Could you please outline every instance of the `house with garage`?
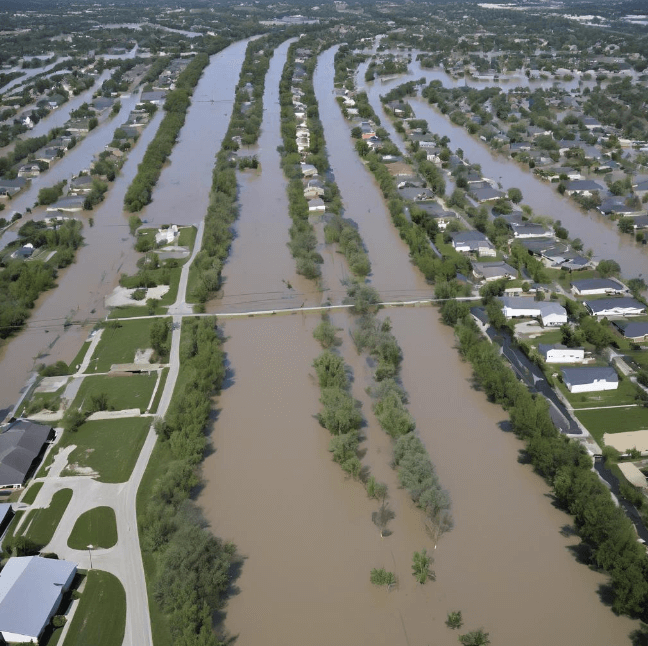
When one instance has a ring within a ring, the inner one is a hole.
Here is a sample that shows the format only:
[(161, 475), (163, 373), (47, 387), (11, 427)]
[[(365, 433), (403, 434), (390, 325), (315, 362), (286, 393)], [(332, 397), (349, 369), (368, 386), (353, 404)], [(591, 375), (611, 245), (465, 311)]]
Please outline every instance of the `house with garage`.
[(617, 297), (619, 298), (600, 299), (596, 300), (584, 301), (584, 305), (592, 315), (601, 317), (606, 316), (634, 316), (642, 314), (646, 311), (646, 305), (631, 297)]
[(516, 278), (518, 273), (516, 269), (503, 261), (481, 263), (477, 262), (472, 262), (473, 274), (477, 280), (489, 282), (502, 279), (507, 279)]
[(167, 92), (165, 91), (143, 91), (140, 96), (140, 100), (142, 103), (147, 102), (160, 106), (164, 104), (166, 98)]
[(637, 321), (613, 320), (612, 323), (624, 337), (636, 343), (639, 342), (648, 340), (648, 321)]
[(537, 301), (532, 297), (517, 297), (505, 296), (500, 298), (503, 304), (503, 313), (507, 319), (518, 318), (535, 318), (539, 319), (544, 327), (558, 327), (568, 321), (566, 309), (558, 303), (550, 301)]
[(600, 192), (604, 190), (602, 186), (592, 180), (574, 180), (566, 183), (565, 188), (565, 193), (569, 195), (579, 195), (585, 197), (590, 197), (596, 192)]
[(8, 179), (0, 179), (0, 197), (12, 197), (22, 189), (26, 184), (27, 179), (21, 177), (12, 180)]
[(5, 642), (22, 643), (37, 643), (61, 604), (64, 594), (71, 586), (77, 571), (77, 565), (69, 561), (32, 556), (9, 558), (0, 575), (0, 632)]
[(70, 196), (63, 197), (53, 204), (48, 206), (46, 210), (49, 212), (61, 211), (68, 212), (77, 212), (83, 210), (86, 197), (79, 195), (68, 195)]
[(537, 349), (547, 363), (582, 363), (584, 360), (584, 348), (580, 347), (574, 348), (570, 348), (562, 344), (539, 344)]
[(309, 213), (325, 213), (325, 205), (324, 201), (320, 198), (315, 198), (309, 201), (308, 206)]
[(628, 292), (627, 287), (615, 279), (607, 278), (593, 278), (574, 281), (571, 284), (572, 293), (577, 296), (602, 295), (606, 294), (611, 295), (620, 295)]
[(55, 434), (51, 427), (20, 419), (10, 425), (5, 431), (0, 434), (0, 488), (19, 488), (23, 486), (24, 482), (38, 459), (44, 452), (47, 442), (54, 438)]
[(478, 231), (467, 231), (465, 232), (457, 232), (451, 234), (452, 241), (452, 245), (457, 251), (465, 253), (475, 253), (479, 256), (487, 256), (496, 257), (496, 250), (492, 243), (487, 239), (486, 235)]
[(525, 222), (520, 224), (511, 221), (510, 225), (513, 231), (514, 238), (518, 239), (539, 238), (544, 238), (550, 235), (548, 230), (543, 225), (534, 223)]
[(563, 368), (562, 373), (563, 381), (570, 393), (594, 392), (618, 389), (619, 379), (615, 369), (609, 366), (603, 367), (587, 367)]

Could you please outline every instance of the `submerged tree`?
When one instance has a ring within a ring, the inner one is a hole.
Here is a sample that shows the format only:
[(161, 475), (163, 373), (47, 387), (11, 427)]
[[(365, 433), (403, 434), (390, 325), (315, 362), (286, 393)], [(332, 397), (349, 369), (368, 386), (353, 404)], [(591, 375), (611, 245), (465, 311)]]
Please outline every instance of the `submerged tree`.
[(424, 584), (429, 578), (433, 579), (435, 578), (435, 574), (430, 568), (433, 558), (427, 554), (426, 548), (419, 552), (415, 552), (413, 556), (413, 563), (412, 567), (413, 575), (420, 584)]

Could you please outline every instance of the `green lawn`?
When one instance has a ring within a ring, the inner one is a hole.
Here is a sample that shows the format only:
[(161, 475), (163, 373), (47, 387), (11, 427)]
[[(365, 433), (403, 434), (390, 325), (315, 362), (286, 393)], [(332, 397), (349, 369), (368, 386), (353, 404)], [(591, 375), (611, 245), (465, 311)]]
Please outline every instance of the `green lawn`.
[(57, 491), (53, 496), (49, 507), (30, 510), (27, 516), (21, 527), (21, 535), (25, 536), (38, 545), (45, 547), (50, 542), (61, 519), (72, 497), (73, 491), (67, 488)]
[[(61, 448), (71, 445), (76, 445), (69, 458), (69, 465), (89, 468), (98, 474), (97, 479), (102, 482), (120, 483), (128, 480), (136, 462), (151, 424), (151, 419), (145, 417), (90, 421), (85, 423), (74, 433), (65, 432), (57, 446)], [(64, 475), (72, 475), (75, 466), (65, 468)]]
[(197, 232), (196, 227), (193, 226), (189, 227), (184, 227), (180, 229), (178, 241), (178, 246), (185, 246), (192, 250), (196, 238)]
[(64, 646), (121, 646), (124, 637), (126, 614), (126, 597), (124, 589), (119, 579), (110, 573), (98, 570), (88, 571), (86, 584), (65, 640)]
[(88, 510), (78, 517), (71, 533), (68, 539), (68, 547), (79, 550), (87, 549), (90, 544), (97, 548), (111, 548), (116, 544), (118, 539), (115, 513), (112, 507), (102, 506)]
[(65, 386), (63, 386), (56, 391), (48, 393), (46, 392), (41, 392), (35, 393), (26, 401), (22, 404), (18, 412), (18, 416), (25, 414), (28, 415), (32, 415), (39, 412), (44, 409), (54, 411), (58, 411), (60, 407), (61, 399)]
[(560, 330), (550, 330), (532, 338), (524, 339), (529, 341), (527, 342), (537, 348), (539, 344), (556, 344), (562, 342), (562, 334)]
[(27, 511), (23, 509), (15, 512), (14, 516), (9, 525), (6, 532), (4, 541), (7, 542), (14, 537), (18, 523), (19, 523), (22, 517)]
[(557, 382), (562, 392), (567, 398), (571, 405), (576, 409), (593, 407), (618, 406), (636, 403), (636, 399), (637, 387), (628, 378), (620, 379), (618, 388), (615, 390), (581, 393), (574, 394), (569, 392), (563, 383)]
[(91, 341), (85, 341), (82, 345), (80, 349), (75, 357), (69, 365), (70, 370), (72, 373), (76, 372), (78, 366), (80, 366), (90, 346)]
[(613, 433), (628, 432), (648, 429), (648, 409), (641, 407), (631, 407), (629, 408), (596, 410), (576, 412), (576, 416), (598, 442), (602, 444), (602, 438), (605, 433)]
[(641, 350), (635, 351), (631, 350), (625, 353), (626, 357), (627, 357), (642, 368), (648, 370), (648, 350)]
[(21, 500), (22, 503), (28, 504), (32, 504), (43, 485), (43, 482), (35, 482), (28, 488)]
[(107, 375), (89, 376), (84, 379), (80, 387), (72, 407), (89, 409), (91, 396), (104, 392), (108, 397), (109, 409), (116, 410), (139, 408), (142, 413), (147, 409), (150, 400), (157, 380), (157, 371), (149, 375), (145, 374), (121, 375)]
[[(112, 364), (129, 363), (133, 362), (137, 350), (150, 348), (150, 330), (153, 320), (145, 320), (125, 321), (119, 322), (119, 327), (113, 327), (114, 323), (108, 324), (104, 330), (102, 337), (95, 351), (86, 373), (103, 372), (108, 372)], [(146, 314), (145, 309), (139, 315)]]
[(162, 396), (168, 375), (169, 371), (169, 368), (164, 368), (161, 373), (160, 380), (153, 402), (150, 409), (150, 413), (156, 413), (159, 405), (160, 400)]

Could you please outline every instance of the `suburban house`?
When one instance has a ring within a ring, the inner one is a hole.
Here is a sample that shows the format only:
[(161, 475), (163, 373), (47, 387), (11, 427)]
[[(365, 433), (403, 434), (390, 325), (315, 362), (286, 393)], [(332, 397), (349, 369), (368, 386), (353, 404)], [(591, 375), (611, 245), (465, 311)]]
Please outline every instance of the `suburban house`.
[(85, 201), (85, 197), (82, 196), (70, 195), (71, 196), (63, 197), (53, 204), (48, 206), (46, 210), (49, 212), (59, 211), (72, 212), (77, 212), (83, 210)]
[(595, 192), (599, 192), (605, 190), (599, 184), (591, 180), (576, 180), (568, 182), (565, 186), (565, 192), (569, 195), (579, 195), (587, 197), (591, 196)]
[(77, 570), (76, 564), (69, 561), (32, 556), (9, 558), (0, 575), (0, 632), (6, 642), (37, 643), (43, 632), (60, 606), (64, 593), (70, 588)]
[(493, 201), (503, 197), (505, 195), (501, 192), (489, 186), (480, 188), (470, 188), (469, 195), (473, 197), (477, 202), (481, 203), (489, 201)]
[(161, 106), (164, 103), (167, 93), (166, 91), (150, 91), (146, 92), (142, 92), (140, 98), (140, 102), (149, 102), (155, 105)]
[(159, 229), (155, 236), (155, 240), (157, 245), (164, 244), (170, 244), (174, 242), (179, 235), (178, 226), (174, 224), (169, 227)]
[(585, 307), (595, 316), (629, 316), (643, 314), (647, 307), (642, 303), (631, 297), (616, 298), (593, 300), (584, 302)]
[(513, 297), (505, 296), (500, 298), (503, 304), (503, 313), (507, 319), (516, 318), (539, 318), (544, 327), (557, 327), (567, 322), (567, 314), (565, 309), (558, 303), (550, 301), (537, 301), (532, 297)]
[(23, 165), (19, 169), (17, 175), (22, 178), (30, 178), (37, 177), (40, 173), (40, 168), (38, 164), (30, 164), (32, 163)]
[(0, 488), (21, 488), (34, 463), (41, 454), (47, 442), (55, 437), (52, 427), (33, 423), (27, 420), (21, 419), (15, 422), (6, 430), (0, 434)]
[(503, 261), (485, 263), (473, 262), (472, 264), (474, 277), (478, 280), (484, 280), (487, 282), (506, 278), (507, 279), (517, 277), (517, 270)]
[(562, 344), (538, 344), (538, 350), (547, 363), (582, 363), (584, 359), (584, 348), (580, 347), (576, 348), (570, 348)]
[(317, 174), (317, 170), (315, 166), (310, 164), (302, 163), (301, 164), (301, 171), (303, 176), (306, 177), (311, 177)]
[(88, 175), (82, 175), (71, 180), (69, 184), (69, 192), (74, 194), (90, 192), (93, 187), (93, 180), (92, 176)]
[(511, 227), (515, 238), (545, 238), (549, 233), (545, 227), (541, 224), (529, 223), (518, 224), (514, 222), (511, 222)]
[(308, 205), (309, 209), (309, 213), (325, 213), (325, 206), (324, 201), (320, 198), (316, 198), (309, 201)]
[(496, 257), (496, 249), (483, 233), (476, 231), (468, 231), (466, 232), (459, 232), (451, 234), (453, 247), (459, 252), (470, 253), (477, 253), (478, 256), (487, 256)]
[(10, 257), (17, 259), (26, 259), (31, 257), (34, 252), (34, 247), (32, 243), (28, 243), (23, 246), (12, 253)]
[(614, 390), (618, 388), (619, 380), (618, 376), (614, 368), (608, 366), (606, 367), (588, 367), (566, 368), (562, 368), (563, 380), (569, 392), (574, 393)]
[(20, 191), (24, 187), (26, 183), (26, 179), (22, 178), (18, 178), (13, 180), (5, 179), (0, 179), (0, 197), (11, 197)]
[(648, 321), (636, 321), (612, 320), (613, 324), (625, 338), (629, 339), (635, 342), (648, 340)]
[(594, 278), (575, 281), (571, 283), (572, 292), (578, 296), (611, 294), (619, 295), (627, 292), (627, 287), (614, 279), (606, 278)]

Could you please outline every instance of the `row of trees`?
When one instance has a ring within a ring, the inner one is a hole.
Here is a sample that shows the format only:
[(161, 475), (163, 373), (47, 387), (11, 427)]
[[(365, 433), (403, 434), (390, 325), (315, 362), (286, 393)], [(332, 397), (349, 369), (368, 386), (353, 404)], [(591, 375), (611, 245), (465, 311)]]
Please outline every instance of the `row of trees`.
[(149, 145), (141, 163), (139, 164), (137, 173), (127, 190), (124, 199), (124, 204), (127, 211), (132, 212), (139, 211), (152, 200), (152, 191), (157, 182), (162, 171), (162, 167), (172, 150), (179, 132), (184, 124), (191, 97), (203, 70), (209, 62), (209, 57), (204, 52), (196, 55), (192, 61), (178, 77), (175, 89), (168, 94), (164, 106), (166, 114), (160, 125), (154, 138)]
[(212, 630), (212, 613), (221, 607), (229, 584), (231, 565), (235, 557), (235, 546), (214, 536), (205, 526), (198, 512), (190, 502), (191, 491), (200, 481), (196, 466), (202, 461), (206, 444), (205, 429), (210, 413), (210, 395), (221, 387), (225, 375), (224, 356), (214, 318), (184, 319), (180, 349), (181, 373), (177, 383), (182, 384), (175, 393), (166, 418), (157, 422), (156, 427), (161, 440), (151, 462), (160, 461), (164, 464), (150, 490), (151, 494), (140, 509), (139, 526), (143, 552), (155, 561), (153, 579), (150, 583), (155, 598), (166, 615), (174, 642), (188, 645), (215, 646), (219, 643)]

